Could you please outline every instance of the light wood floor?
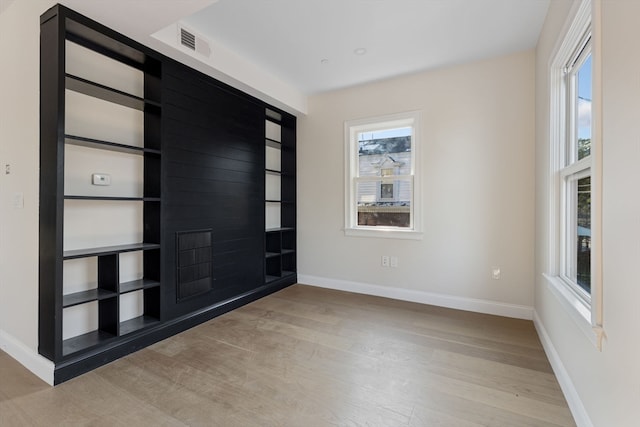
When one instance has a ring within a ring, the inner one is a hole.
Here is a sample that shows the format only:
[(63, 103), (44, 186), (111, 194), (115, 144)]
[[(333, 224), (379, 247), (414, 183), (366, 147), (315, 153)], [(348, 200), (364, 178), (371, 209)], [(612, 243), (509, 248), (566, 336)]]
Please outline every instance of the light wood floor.
[(575, 426), (531, 322), (497, 317), (297, 285), (286, 289), (56, 387), (47, 386), (4, 353), (0, 352), (0, 426), (185, 426), (383, 426), (509, 426)]

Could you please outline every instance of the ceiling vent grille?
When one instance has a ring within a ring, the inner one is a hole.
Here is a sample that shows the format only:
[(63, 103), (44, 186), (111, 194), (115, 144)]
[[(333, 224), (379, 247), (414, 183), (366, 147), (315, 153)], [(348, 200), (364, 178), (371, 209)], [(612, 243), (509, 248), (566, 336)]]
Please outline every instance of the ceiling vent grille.
[(211, 53), (211, 50), (209, 42), (207, 39), (179, 25), (179, 43), (183, 46), (190, 50), (207, 57), (210, 57)]
[(183, 28), (181, 28), (180, 31), (180, 41), (182, 45), (194, 51), (196, 50), (196, 36)]

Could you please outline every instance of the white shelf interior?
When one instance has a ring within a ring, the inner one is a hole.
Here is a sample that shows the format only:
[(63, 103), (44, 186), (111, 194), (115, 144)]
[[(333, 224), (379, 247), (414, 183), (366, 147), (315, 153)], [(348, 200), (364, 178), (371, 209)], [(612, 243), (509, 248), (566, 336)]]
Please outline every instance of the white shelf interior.
[(144, 75), (142, 71), (124, 64), (67, 40), (65, 44), (66, 53), (65, 60), (66, 73), (73, 75), (142, 98), (144, 95)]

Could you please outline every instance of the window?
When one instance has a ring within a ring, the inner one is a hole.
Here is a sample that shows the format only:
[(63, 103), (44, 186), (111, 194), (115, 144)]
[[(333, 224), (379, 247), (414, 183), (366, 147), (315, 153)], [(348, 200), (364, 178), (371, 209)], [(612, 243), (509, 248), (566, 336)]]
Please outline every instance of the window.
[(350, 235), (404, 238), (420, 238), (418, 206), (416, 198), (418, 184), (416, 172), (416, 154), (418, 142), (418, 114), (413, 112), (368, 119), (349, 121), (345, 123), (346, 171), (345, 234)]
[(592, 6), (599, 18), (599, 5), (588, 0), (583, 0), (576, 3), (575, 15), (550, 65), (550, 165), (551, 171), (549, 238), (549, 260), (546, 277), (551, 290), (584, 333), (600, 349), (603, 333), (602, 323), (601, 238), (599, 222), (601, 209), (600, 186), (601, 181), (600, 144), (600, 111), (598, 79), (598, 20), (592, 21)]
[(566, 107), (564, 122), (566, 135), (562, 152), (564, 159), (561, 164), (560, 175), (563, 212), (561, 214), (562, 245), (560, 274), (576, 294), (588, 304), (591, 299), (591, 188), (591, 134), (592, 74), (591, 37), (590, 32), (584, 36), (583, 41), (564, 68), (564, 87)]

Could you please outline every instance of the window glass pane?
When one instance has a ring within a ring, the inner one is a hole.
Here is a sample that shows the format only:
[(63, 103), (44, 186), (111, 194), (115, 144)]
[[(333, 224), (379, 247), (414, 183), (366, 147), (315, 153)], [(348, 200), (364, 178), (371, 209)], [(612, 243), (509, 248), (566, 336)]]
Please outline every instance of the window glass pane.
[(411, 179), (391, 180), (379, 180), (358, 182), (356, 190), (357, 196), (357, 225), (362, 226), (379, 226), (410, 227), (411, 185)]
[(383, 130), (358, 133), (358, 165), (358, 176), (374, 176), (407, 175), (411, 174), (411, 141), (412, 127), (403, 127), (405, 128)]
[(590, 271), (591, 239), (591, 176), (577, 180), (577, 205), (576, 209), (577, 219), (576, 266), (576, 271), (577, 275), (576, 280), (579, 286), (589, 293), (591, 284), (590, 281), (591, 276)]
[(577, 106), (576, 111), (577, 139), (576, 143), (577, 159), (579, 160), (590, 155), (591, 143), (591, 126), (592, 114), (591, 110), (592, 96), (592, 59), (590, 53), (587, 58), (578, 71), (576, 75), (577, 89)]

